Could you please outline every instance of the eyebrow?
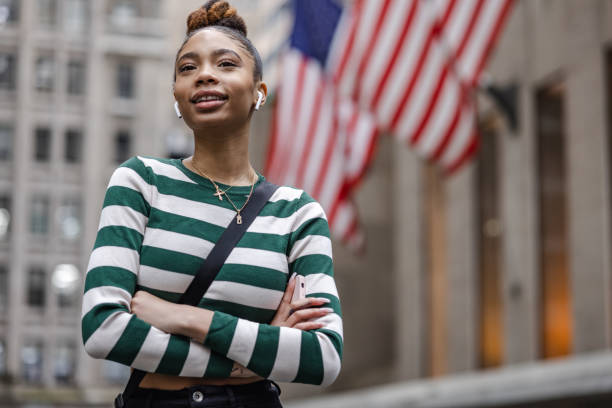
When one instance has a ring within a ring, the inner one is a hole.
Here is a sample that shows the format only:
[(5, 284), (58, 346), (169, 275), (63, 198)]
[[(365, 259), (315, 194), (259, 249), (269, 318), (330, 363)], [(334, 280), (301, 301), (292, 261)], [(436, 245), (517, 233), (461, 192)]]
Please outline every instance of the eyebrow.
[(182, 55), (177, 59), (177, 63), (184, 59), (191, 58), (195, 59), (199, 58), (199, 55), (197, 53), (193, 52), (188, 52)]
[[(239, 54), (232, 50), (231, 49), (221, 48), (222, 49), (217, 49), (212, 52), (212, 57), (217, 57), (224, 54), (230, 54), (237, 58), (241, 63), (242, 59), (239, 55)], [(191, 51), (184, 54), (180, 56), (177, 60), (177, 65), (181, 60), (190, 58), (195, 59), (199, 59), (199, 54), (195, 52)]]
[(212, 55), (216, 57), (217, 57), (224, 54), (230, 54), (237, 58), (238, 60), (242, 62), (242, 58), (240, 57), (238, 53), (230, 49), (222, 48), (223, 49), (218, 49), (214, 51), (213, 51)]

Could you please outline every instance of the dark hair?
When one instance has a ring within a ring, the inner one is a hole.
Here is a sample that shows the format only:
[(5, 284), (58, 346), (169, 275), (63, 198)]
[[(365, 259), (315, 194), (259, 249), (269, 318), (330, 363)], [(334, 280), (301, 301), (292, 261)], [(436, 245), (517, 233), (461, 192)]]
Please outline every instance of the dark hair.
[[(263, 75), (263, 71), (261, 58), (258, 52), (251, 42), (247, 37), (247, 30), (245, 22), (237, 13), (235, 8), (231, 7), (227, 1), (214, 0), (210, 0), (200, 8), (190, 13), (187, 19), (187, 26), (186, 37), (183, 42), (176, 55), (175, 62), (178, 58), (179, 54), (190, 38), (205, 28), (211, 27), (224, 33), (229, 37), (239, 42), (244, 49), (250, 54), (254, 61), (254, 66), (253, 77), (255, 82), (260, 81)], [(174, 75), (174, 81), (176, 81), (176, 69)]]

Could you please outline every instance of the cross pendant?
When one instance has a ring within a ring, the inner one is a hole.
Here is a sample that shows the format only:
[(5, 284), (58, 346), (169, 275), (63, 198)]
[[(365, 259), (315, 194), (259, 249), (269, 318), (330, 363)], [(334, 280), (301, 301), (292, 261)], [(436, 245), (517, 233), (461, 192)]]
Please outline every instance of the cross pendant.
[(240, 214), (238, 213), (236, 216), (237, 224), (242, 224), (242, 218)]
[(214, 193), (214, 196), (218, 196), (219, 200), (221, 201), (223, 200), (222, 195), (224, 193), (217, 188), (216, 193)]

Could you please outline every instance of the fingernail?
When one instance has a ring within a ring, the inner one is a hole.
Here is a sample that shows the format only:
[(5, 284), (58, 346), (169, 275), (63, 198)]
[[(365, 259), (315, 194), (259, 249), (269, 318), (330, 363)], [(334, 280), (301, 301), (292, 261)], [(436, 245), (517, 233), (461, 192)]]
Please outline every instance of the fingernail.
[(296, 278), (294, 277), (298, 274), (295, 272), (291, 275), (290, 280)]
[(317, 298), (318, 301), (325, 303), (330, 303), (331, 301), (329, 299), (325, 298)]
[(326, 312), (328, 313), (332, 313), (335, 311), (331, 308), (321, 308), (321, 310)]

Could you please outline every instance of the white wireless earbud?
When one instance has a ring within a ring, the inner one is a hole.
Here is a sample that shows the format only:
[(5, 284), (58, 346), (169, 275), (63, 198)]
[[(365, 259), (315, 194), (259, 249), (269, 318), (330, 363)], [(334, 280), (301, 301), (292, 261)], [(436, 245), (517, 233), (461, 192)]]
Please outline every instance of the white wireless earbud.
[(257, 110), (259, 110), (264, 96), (262, 92), (261, 91), (257, 91), (258, 95), (258, 99), (257, 101), (254, 109)]
[(174, 109), (178, 118), (182, 118), (182, 115), (179, 109), (178, 103), (176, 100), (174, 104)]

